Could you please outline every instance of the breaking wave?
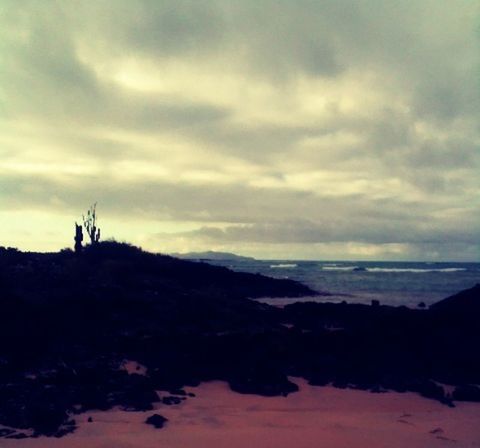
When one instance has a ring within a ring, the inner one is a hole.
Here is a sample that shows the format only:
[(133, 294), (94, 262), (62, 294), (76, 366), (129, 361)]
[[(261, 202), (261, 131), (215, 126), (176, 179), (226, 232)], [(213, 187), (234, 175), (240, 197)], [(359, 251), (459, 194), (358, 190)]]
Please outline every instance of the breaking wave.
[(444, 273), (466, 271), (468, 270), (465, 268), (440, 268), (436, 269), (432, 268), (427, 268), (423, 269), (419, 268), (395, 268), (373, 267), (347, 266), (338, 266), (324, 265), (321, 270), (332, 271), (359, 271), (391, 273), (426, 273), (439, 272)]
[(356, 266), (338, 266), (328, 265), (324, 265), (323, 267), (322, 265), (322, 270), (331, 271), (353, 271), (357, 269), (360, 269), (360, 267)]
[(378, 268), (374, 267), (366, 269), (370, 272), (396, 272), (403, 273), (401, 272), (417, 273), (446, 272), (454, 272), (465, 271), (468, 269), (462, 268), (446, 268), (432, 269), (426, 268), (428, 269), (410, 268)]
[(270, 268), (274, 269), (277, 268), (296, 268), (297, 266), (298, 265), (294, 263), (288, 264), (290, 263), (286, 263), (282, 264), (278, 264), (270, 265)]

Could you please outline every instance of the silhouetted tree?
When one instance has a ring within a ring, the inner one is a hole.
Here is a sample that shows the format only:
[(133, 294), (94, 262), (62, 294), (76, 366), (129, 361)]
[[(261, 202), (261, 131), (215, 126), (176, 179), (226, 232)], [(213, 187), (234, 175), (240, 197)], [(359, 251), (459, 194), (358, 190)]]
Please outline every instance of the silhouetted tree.
[(90, 207), (86, 215), (88, 216), (82, 215), (83, 219), (83, 223), (91, 242), (91, 244), (95, 244), (99, 242), (100, 238), (100, 228), (97, 228), (97, 224), (96, 203)]

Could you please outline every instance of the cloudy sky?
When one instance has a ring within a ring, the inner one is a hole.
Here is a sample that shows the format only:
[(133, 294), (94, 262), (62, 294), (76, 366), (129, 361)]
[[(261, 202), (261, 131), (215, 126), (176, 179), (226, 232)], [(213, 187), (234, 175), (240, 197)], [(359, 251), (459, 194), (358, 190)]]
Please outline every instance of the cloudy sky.
[(334, 259), (478, 260), (480, 253), (480, 6), (477, 0), (108, 0), (60, 0), (54, 1), (0, 0), (0, 244), (32, 250), (53, 250), (73, 245), (74, 224), (93, 202), (97, 202), (103, 236), (129, 241), (155, 251), (170, 252), (214, 249), (267, 258)]

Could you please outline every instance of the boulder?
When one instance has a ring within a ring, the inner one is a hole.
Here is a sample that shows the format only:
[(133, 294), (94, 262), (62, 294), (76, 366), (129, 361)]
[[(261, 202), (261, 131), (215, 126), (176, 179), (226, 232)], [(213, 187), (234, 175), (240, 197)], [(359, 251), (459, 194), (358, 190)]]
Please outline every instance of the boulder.
[(168, 420), (168, 419), (158, 414), (153, 414), (153, 415), (147, 418), (145, 422), (145, 423), (153, 426), (158, 429), (164, 428), (163, 427)]

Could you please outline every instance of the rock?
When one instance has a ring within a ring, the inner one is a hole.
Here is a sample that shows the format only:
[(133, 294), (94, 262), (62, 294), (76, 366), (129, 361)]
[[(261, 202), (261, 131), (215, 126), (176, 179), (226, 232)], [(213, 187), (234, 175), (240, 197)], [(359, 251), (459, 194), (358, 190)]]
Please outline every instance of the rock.
[(9, 436), (15, 433), (15, 431), (11, 429), (6, 428), (2, 428), (1, 430), (0, 428), (0, 437), (4, 437)]
[(160, 400), (149, 378), (133, 373), (135, 374), (123, 374), (118, 378), (116, 386), (119, 390), (114, 396), (115, 402), (120, 405), (127, 411), (145, 411), (153, 409), (152, 403)]
[(331, 375), (321, 372), (314, 372), (310, 377), (308, 382), (310, 385), (317, 386), (325, 386), (329, 384), (332, 380)]
[(409, 381), (408, 379), (404, 378), (400, 375), (386, 375), (381, 381), (381, 386), (385, 389), (394, 391), (398, 393), (406, 393), (409, 389), (408, 385)]
[(419, 392), (421, 396), (439, 401), (444, 404), (451, 405), (451, 400), (445, 396), (444, 388), (440, 386), (434, 382), (430, 380), (425, 380), (423, 381), (419, 381), (415, 382), (412, 386), (412, 390)]
[(93, 418), (92, 417), (88, 417), (87, 423), (88, 422), (89, 423), (93, 422)]
[[(59, 438), (60, 438), (66, 435), (75, 431), (76, 427), (75, 422), (74, 420), (70, 420), (64, 425), (59, 428), (53, 435), (54, 437)], [(34, 437), (38, 436), (40, 434), (34, 433)]]
[(17, 434), (10, 435), (5, 438), (9, 439), (25, 439), (29, 437), (24, 433), (15, 433)]
[(460, 313), (466, 315), (477, 315), (480, 311), (480, 284), (476, 284), (474, 287), (462, 291), (438, 302), (430, 306), (431, 311), (439, 313)]
[(236, 392), (246, 394), (254, 394), (266, 396), (286, 396), (290, 393), (298, 391), (298, 386), (290, 381), (288, 379), (285, 375), (277, 372), (269, 372), (265, 370), (254, 370), (235, 375), (235, 377), (228, 380), (231, 389)]
[(371, 387), (370, 391), (373, 393), (384, 393), (388, 392), (387, 390), (383, 388), (379, 385), (375, 385)]
[(453, 392), (452, 395), (453, 400), (457, 401), (461, 401), (480, 402), (480, 387), (473, 385), (462, 385), (456, 387)]
[(176, 405), (181, 403), (182, 402), (182, 398), (175, 396), (166, 396), (161, 399), (162, 403), (166, 405)]
[(186, 396), (187, 394), (185, 390), (181, 389), (175, 389), (167, 391), (172, 395)]
[(28, 425), (34, 429), (36, 434), (50, 436), (55, 435), (61, 426), (67, 423), (68, 416), (64, 408), (50, 403), (42, 403), (40, 402), (35, 405), (33, 405), (28, 409), (26, 414)]
[(147, 418), (145, 422), (147, 424), (149, 424), (153, 426), (158, 429), (164, 428), (163, 427), (168, 420), (168, 419), (158, 414), (153, 414), (153, 415)]

